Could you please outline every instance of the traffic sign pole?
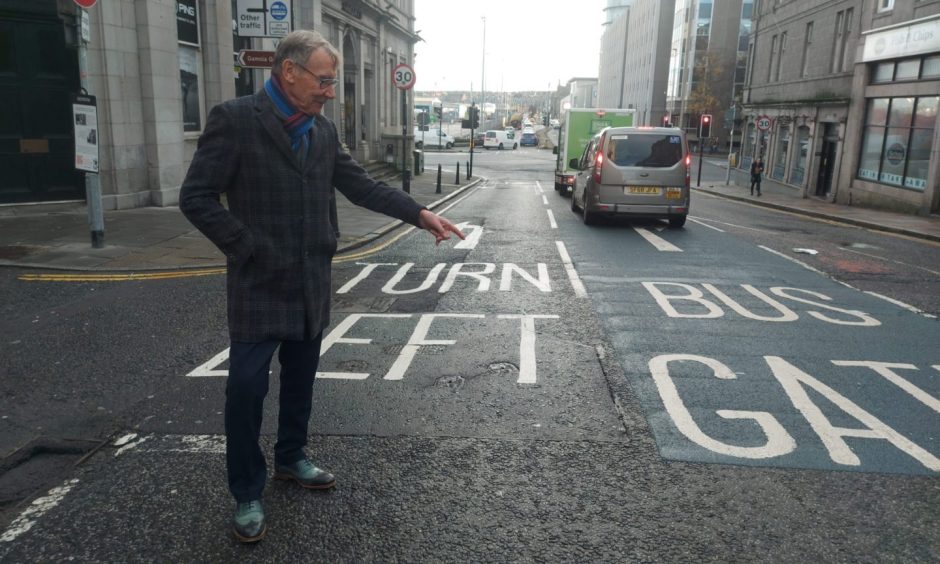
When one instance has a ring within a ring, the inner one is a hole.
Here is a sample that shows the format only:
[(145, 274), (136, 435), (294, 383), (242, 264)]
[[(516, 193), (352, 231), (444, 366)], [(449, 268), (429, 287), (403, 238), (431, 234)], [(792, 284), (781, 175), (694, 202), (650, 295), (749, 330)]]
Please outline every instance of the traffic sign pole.
[[(104, 244), (104, 223), (99, 173), (85, 172), (86, 201), (90, 228), (91, 242), (93, 248), (102, 248)], [(80, 82), (82, 91), (86, 94), (90, 94), (88, 88), (87, 41), (81, 36), (81, 21), (88, 16), (84, 9), (80, 7), (77, 25), (76, 36), (80, 38), (78, 51), (79, 59)], [(94, 0), (76, 0), (79, 6), (88, 5), (94, 5)]]
[(416, 77), (413, 68), (404, 63), (400, 63), (393, 68), (391, 78), (393, 83), (402, 93), (402, 102), (401, 106), (402, 112), (402, 188), (404, 192), (410, 193), (410, 172), (407, 167), (407, 136), (410, 123), (409, 114), (407, 106), (407, 91), (411, 89), (414, 85)]

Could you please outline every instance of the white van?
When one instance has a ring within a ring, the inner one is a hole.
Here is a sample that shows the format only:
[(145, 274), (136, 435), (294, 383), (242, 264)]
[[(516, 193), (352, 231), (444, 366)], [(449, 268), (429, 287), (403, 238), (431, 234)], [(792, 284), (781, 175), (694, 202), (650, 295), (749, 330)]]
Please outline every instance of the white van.
[(516, 139), (515, 132), (496, 130), (489, 130), (485, 132), (483, 146), (487, 149), (496, 148), (500, 150), (505, 149), (517, 149), (518, 145), (518, 140)]

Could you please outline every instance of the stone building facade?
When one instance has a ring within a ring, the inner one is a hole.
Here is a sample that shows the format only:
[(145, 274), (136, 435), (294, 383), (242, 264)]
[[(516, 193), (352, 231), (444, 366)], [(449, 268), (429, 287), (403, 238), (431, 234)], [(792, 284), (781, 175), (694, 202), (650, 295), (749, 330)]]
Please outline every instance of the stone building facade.
[(744, 104), (743, 143), (739, 167), (748, 168), (754, 156), (763, 155), (766, 175), (808, 197), (817, 197), (837, 202), (921, 214), (937, 213), (940, 200), (938, 181), (940, 134), (936, 118), (940, 88), (940, 0), (790, 0), (758, 3), (751, 34)]
[[(277, 39), (236, 35), (239, 0), (102, 0), (87, 10), (87, 91), (97, 97), (99, 173), (104, 209), (174, 205), (209, 110), (217, 103), (258, 90), (270, 71), (241, 69), (235, 56), (240, 49), (273, 50)], [(78, 57), (82, 26), (79, 10), (73, 0), (0, 0), (0, 87), (12, 105), (9, 119), (0, 124), (0, 160), (23, 173), (0, 179), (0, 204), (83, 200), (85, 193), (82, 175), (74, 170), (70, 96), (80, 88)], [(360, 162), (388, 158), (398, 163), (402, 149), (402, 93), (391, 84), (391, 70), (399, 63), (414, 63), (414, 0), (282, 0), (280, 10), (288, 6), (292, 29), (313, 29), (319, 31), (344, 54), (334, 101), (323, 112), (337, 124), (343, 142)]]

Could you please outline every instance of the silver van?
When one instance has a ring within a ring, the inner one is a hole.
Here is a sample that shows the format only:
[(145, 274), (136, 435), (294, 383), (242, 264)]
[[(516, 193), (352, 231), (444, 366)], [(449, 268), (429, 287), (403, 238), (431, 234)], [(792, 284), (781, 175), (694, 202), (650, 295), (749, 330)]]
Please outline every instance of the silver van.
[(676, 128), (650, 127), (615, 127), (602, 130), (590, 140), (580, 158), (571, 160), (570, 168), (577, 170), (571, 203), (572, 210), (581, 212), (585, 224), (592, 224), (601, 215), (628, 217), (668, 219), (671, 227), (680, 227), (685, 224), (690, 204), (690, 173), (691, 159), (684, 131)]

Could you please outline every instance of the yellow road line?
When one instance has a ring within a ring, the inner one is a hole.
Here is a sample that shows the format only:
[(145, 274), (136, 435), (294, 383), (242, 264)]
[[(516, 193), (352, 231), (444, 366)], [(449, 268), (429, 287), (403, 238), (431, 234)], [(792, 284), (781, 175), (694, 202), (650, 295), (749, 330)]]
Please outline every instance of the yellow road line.
[(27, 274), (19, 276), (18, 280), (29, 281), (68, 282), (104, 282), (171, 279), (222, 274), (226, 272), (226, 268), (213, 268), (209, 269), (165, 272), (143, 273), (113, 274), (77, 274), (73, 273), (61, 274)]

